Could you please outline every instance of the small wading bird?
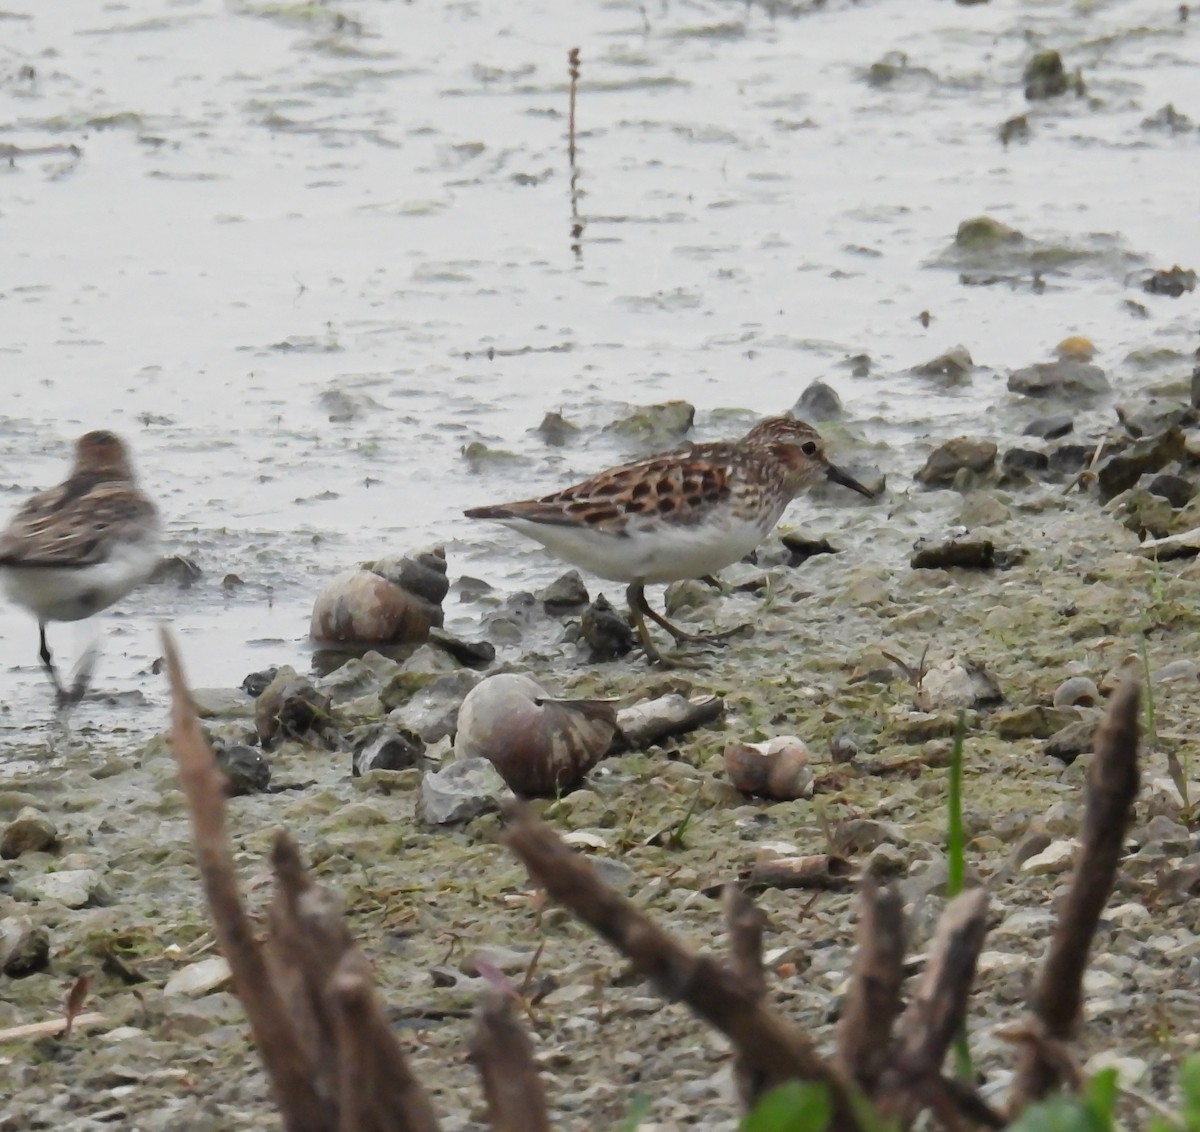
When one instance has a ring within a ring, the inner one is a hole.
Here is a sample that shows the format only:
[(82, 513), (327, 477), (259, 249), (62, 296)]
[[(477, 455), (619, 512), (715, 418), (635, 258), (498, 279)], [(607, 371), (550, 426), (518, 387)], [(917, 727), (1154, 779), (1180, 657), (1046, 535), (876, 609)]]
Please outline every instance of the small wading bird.
[(70, 688), (63, 687), (46, 640), (47, 622), (83, 620), (113, 604), (151, 576), (159, 560), (159, 519), (154, 505), (139, 491), (124, 442), (110, 431), (92, 431), (76, 441), (74, 464), (68, 477), (61, 485), (32, 496), (0, 535), (0, 583), (10, 599), (32, 612), (39, 622), (40, 660), (54, 684), (59, 709), (78, 703), (86, 691), (95, 650), (91, 648), (80, 661)]
[(739, 441), (699, 444), (607, 469), (576, 485), (541, 498), (467, 510), (466, 517), (497, 521), (542, 544), (559, 558), (606, 579), (628, 583), (626, 595), (642, 647), (651, 662), (671, 663), (655, 646), (645, 623), (647, 617), (671, 634), (675, 641), (717, 641), (731, 633), (702, 635), (684, 631), (648, 606), (644, 585), (708, 576), (748, 555), (774, 527), (793, 497), (822, 480), (835, 482), (872, 499), (874, 493), (828, 460), (820, 435), (808, 424), (785, 415), (763, 419)]

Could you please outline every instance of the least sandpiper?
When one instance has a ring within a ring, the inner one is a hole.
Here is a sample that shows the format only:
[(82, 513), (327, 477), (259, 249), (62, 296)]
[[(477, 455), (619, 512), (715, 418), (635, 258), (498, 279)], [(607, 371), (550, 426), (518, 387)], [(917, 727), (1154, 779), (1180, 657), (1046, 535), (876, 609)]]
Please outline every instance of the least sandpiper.
[(708, 576), (748, 555), (773, 528), (794, 496), (822, 480), (831, 480), (870, 498), (875, 494), (828, 460), (820, 434), (808, 424), (785, 415), (763, 419), (739, 441), (699, 444), (607, 469), (576, 485), (538, 499), (466, 510), (467, 518), (495, 520), (542, 544), (559, 558), (609, 580), (628, 583), (626, 595), (643, 649), (651, 662), (671, 663), (655, 646), (645, 623), (646, 616), (671, 634), (676, 642), (719, 640), (722, 634), (694, 634), (677, 627), (647, 604), (644, 585)]
[(61, 682), (45, 637), (48, 621), (80, 621), (112, 605), (151, 575), (159, 561), (159, 521), (155, 507), (138, 488), (124, 442), (110, 431), (89, 431), (76, 442), (74, 463), (68, 478), (58, 486), (30, 497), (0, 536), (0, 581), (9, 597), (38, 617), (41, 661), (54, 685), (60, 709), (77, 702), (86, 692), (90, 663), (81, 663), (69, 690)]

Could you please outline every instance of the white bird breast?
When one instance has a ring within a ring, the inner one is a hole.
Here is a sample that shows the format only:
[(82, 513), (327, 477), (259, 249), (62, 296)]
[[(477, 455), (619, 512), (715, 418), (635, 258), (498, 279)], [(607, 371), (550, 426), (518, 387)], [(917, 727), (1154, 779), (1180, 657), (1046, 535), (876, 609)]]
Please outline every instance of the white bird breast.
[(113, 604), (151, 576), (158, 563), (160, 555), (157, 538), (142, 541), (116, 543), (106, 561), (83, 567), (30, 567), (8, 566), (0, 569), (0, 581), (10, 599), (33, 612), (40, 621), (74, 621), (86, 618)]
[(660, 522), (648, 528), (629, 527), (625, 537), (587, 527), (537, 523), (519, 519), (502, 520), (503, 524), (538, 542), (562, 560), (601, 577), (620, 582), (662, 583), (712, 574), (737, 561), (757, 547), (776, 520), (765, 526), (728, 513), (694, 525)]

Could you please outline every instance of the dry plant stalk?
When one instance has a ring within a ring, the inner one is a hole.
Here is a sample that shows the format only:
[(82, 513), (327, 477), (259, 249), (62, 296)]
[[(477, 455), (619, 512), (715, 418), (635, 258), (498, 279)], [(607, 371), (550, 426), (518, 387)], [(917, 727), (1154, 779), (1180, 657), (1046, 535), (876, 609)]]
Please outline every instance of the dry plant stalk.
[(576, 166), (576, 118), (577, 90), (580, 73), (580, 50), (577, 46), (568, 51), (569, 87), (568, 145), (569, 166), (573, 171)]
[(866, 1092), (871, 1093), (886, 1063), (893, 1025), (900, 1011), (906, 938), (902, 899), (894, 884), (881, 888), (869, 877), (864, 879), (858, 901), (857, 946), (850, 985), (837, 1030), (838, 1057), (845, 1070)]
[(476, 1013), (476, 1030), (470, 1045), (470, 1054), (481, 1076), (493, 1132), (550, 1132), (546, 1101), (541, 1080), (535, 1069), (533, 1046), (527, 1033), (517, 1019), (514, 996), (493, 988), (485, 992)]
[[(765, 996), (767, 988), (762, 959), (762, 938), (766, 917), (749, 896), (733, 884), (725, 886), (722, 897), (729, 942), (730, 963), (748, 993), (761, 1001)], [(733, 1074), (741, 1103), (749, 1111), (767, 1089), (767, 1081), (754, 1065), (746, 1061), (740, 1051), (735, 1051)]]
[(289, 835), (279, 833), (273, 851), (276, 891), (269, 911), (270, 937), (265, 945), (258, 944), (240, 899), (225, 823), (225, 780), (202, 733), (171, 636), (164, 629), (163, 642), (172, 693), (172, 744), (192, 819), (198, 862), (220, 949), (230, 963), (235, 990), (243, 1004), (287, 1132), (437, 1132), (438, 1124), (426, 1095), (409, 1068), (372, 988), (368, 962), (351, 940), (335, 896), (311, 880)]
[(840, 1069), (821, 1058), (808, 1038), (766, 1006), (754, 986), (747, 987), (737, 973), (718, 960), (695, 952), (661, 929), (630, 902), (607, 886), (587, 861), (573, 851), (522, 803), (507, 806), (509, 825), (504, 839), (533, 877), (556, 900), (621, 951), (641, 974), (651, 979), (667, 998), (683, 1001), (696, 1015), (725, 1034), (734, 1046), (740, 1063), (768, 1088), (790, 1080), (818, 1081), (828, 1085), (833, 1112), (829, 1132), (842, 1132), (859, 1127), (852, 1110), (850, 1084)]
[(1125, 836), (1139, 787), (1138, 756), (1139, 684), (1129, 677), (1114, 691), (1094, 744), (1094, 756), (1088, 773), (1080, 849), (1076, 854), (1070, 888), (1059, 909), (1058, 920), (1041, 969), (1030, 996), (1029, 1007), (1043, 1041), (1023, 1043), (1010, 1104), (1013, 1113), (1065, 1083), (1061, 1058), (1046, 1057), (1044, 1039), (1061, 1042), (1072, 1037), (1079, 1020), (1083, 998), (1083, 979), (1089, 961), (1091, 945), (1101, 915), (1114, 886)]

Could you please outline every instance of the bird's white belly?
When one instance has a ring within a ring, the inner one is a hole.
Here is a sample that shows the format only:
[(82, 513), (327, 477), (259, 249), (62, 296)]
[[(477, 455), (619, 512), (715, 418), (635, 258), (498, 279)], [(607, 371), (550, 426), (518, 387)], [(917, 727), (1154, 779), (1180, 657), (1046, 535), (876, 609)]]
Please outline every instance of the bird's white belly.
[(6, 566), (0, 569), (0, 583), (11, 600), (33, 612), (40, 621), (77, 621), (88, 617), (113, 604), (151, 576), (160, 558), (157, 540), (145, 542), (126, 543), (116, 547), (107, 561), (84, 567), (32, 567)]
[(661, 583), (711, 574), (741, 559), (758, 545), (764, 536), (763, 527), (735, 518), (726, 522), (695, 525), (663, 525), (644, 532), (633, 528), (625, 537), (586, 528), (507, 520), (504, 524), (539, 542), (558, 557), (569, 563), (606, 579), (623, 582)]

